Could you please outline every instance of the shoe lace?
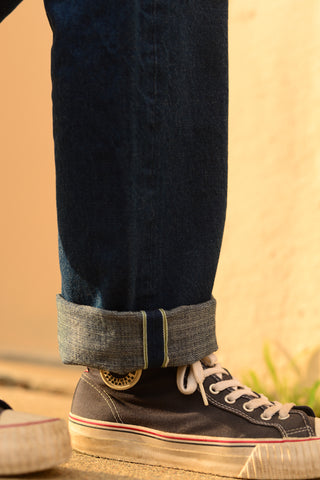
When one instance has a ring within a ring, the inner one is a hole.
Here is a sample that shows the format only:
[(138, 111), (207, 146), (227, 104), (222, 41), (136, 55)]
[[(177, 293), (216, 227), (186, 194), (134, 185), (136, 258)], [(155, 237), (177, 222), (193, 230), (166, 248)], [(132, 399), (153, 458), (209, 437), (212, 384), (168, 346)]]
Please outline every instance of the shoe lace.
[[(232, 377), (223, 381), (223, 375), (226, 374), (230, 377), (230, 373), (219, 364), (215, 354), (211, 354), (200, 361), (194, 363), (189, 366), (178, 367), (177, 374), (177, 385), (180, 392), (186, 395), (194, 393), (198, 387), (202, 396), (203, 401), (206, 406), (209, 405), (207, 396), (203, 384), (204, 380), (211, 375), (215, 375), (219, 380), (209, 386), (210, 393), (217, 394), (229, 388), (229, 393), (225, 398), (229, 404), (233, 403), (242, 396), (249, 396), (250, 398), (245, 404), (247, 411), (252, 411), (260, 407), (264, 408), (262, 419), (266, 420), (270, 420), (277, 412), (282, 420), (288, 418), (290, 411), (295, 404), (291, 403), (282, 404), (276, 401), (271, 402), (266, 396), (254, 392), (248, 387), (242, 384), (236, 378)], [(190, 369), (186, 377), (187, 368)], [(207, 368), (203, 368), (204, 363)]]

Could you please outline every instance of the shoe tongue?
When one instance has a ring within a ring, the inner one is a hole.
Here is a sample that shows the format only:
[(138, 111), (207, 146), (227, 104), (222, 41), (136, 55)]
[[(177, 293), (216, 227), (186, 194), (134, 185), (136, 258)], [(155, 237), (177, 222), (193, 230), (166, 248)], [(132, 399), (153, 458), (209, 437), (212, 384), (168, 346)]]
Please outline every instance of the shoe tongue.
[[(214, 379), (216, 382), (224, 380), (230, 380), (234, 378), (227, 369), (223, 368), (224, 372), (217, 374), (213, 374), (206, 378)], [(206, 370), (212, 367), (208, 366), (202, 362), (201, 361), (203, 369)]]
[[(211, 374), (211, 375), (207, 377), (212, 382), (213, 379), (215, 383), (220, 381), (229, 380), (233, 379), (234, 378), (230, 373), (228, 370), (224, 369), (224, 372), (217, 374)], [(209, 366), (208, 366), (203, 363), (202, 362), (202, 366), (204, 370), (206, 370), (211, 367)]]
[(1, 415), (2, 411), (9, 409), (11, 409), (11, 408), (7, 403), (2, 400), (0, 400), (0, 413)]
[[(219, 381), (231, 380), (235, 378), (232, 375), (228, 370), (224, 368), (224, 372), (219, 374), (213, 374), (206, 378), (210, 379), (211, 384), (213, 379), (215, 383), (221, 382)], [(252, 395), (246, 394), (245, 397), (249, 399), (259, 397), (259, 394), (252, 392)], [(231, 392), (240, 387), (230, 387), (225, 390), (227, 392)], [(209, 366), (203, 365), (204, 370), (205, 369), (210, 368)]]
[(214, 374), (209, 378), (212, 378), (217, 382), (228, 380), (234, 379), (233, 378), (230, 374), (222, 373), (220, 374)]

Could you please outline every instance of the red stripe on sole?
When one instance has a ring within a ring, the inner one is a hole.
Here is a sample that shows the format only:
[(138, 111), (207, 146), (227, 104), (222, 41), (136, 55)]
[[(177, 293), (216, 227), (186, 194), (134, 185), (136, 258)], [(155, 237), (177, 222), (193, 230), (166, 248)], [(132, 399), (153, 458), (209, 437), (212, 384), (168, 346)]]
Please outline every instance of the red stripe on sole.
[(223, 444), (254, 445), (258, 444), (291, 443), (305, 442), (319, 440), (319, 437), (310, 437), (298, 439), (297, 438), (291, 439), (287, 438), (283, 439), (261, 440), (257, 440), (253, 439), (249, 440), (232, 440), (212, 439), (212, 440), (204, 438), (191, 438), (168, 434), (160, 433), (143, 428), (118, 424), (113, 424), (105, 422), (98, 422), (96, 421), (79, 419), (75, 416), (69, 414), (69, 418), (73, 421), (84, 425), (89, 425), (103, 427), (110, 429), (113, 429), (129, 431), (146, 434), (156, 437), (172, 440), (177, 440), (187, 442), (212, 443)]
[(40, 424), (56, 422), (54, 421), (60, 421), (60, 419), (58, 418), (53, 418), (51, 419), (47, 419), (38, 421), (21, 423), (17, 423), (4, 425), (0, 425), (0, 429), (6, 428), (19, 427), (32, 426)]

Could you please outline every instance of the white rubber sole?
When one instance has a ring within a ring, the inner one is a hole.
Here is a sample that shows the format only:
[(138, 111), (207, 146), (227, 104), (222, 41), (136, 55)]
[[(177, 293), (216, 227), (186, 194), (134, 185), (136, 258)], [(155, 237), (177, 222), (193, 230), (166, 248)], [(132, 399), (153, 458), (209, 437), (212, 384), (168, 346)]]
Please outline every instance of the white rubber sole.
[(92, 420), (70, 414), (69, 426), (73, 448), (80, 452), (96, 456), (153, 465), (159, 465), (236, 478), (250, 479), (287, 480), (320, 478), (320, 438), (260, 439), (234, 439), (174, 434), (132, 425)]
[[(71, 444), (68, 429), (66, 424), (63, 420), (37, 417), (34, 420), (33, 415), (28, 422), (29, 414), (18, 414), (20, 413), (9, 410), (2, 413), (1, 417), (6, 414), (5, 422), (0, 423), (0, 476), (7, 475), (14, 475), (30, 473), (48, 469), (58, 465), (67, 461), (71, 454)], [(17, 415), (21, 415), (21, 423), (17, 422)]]

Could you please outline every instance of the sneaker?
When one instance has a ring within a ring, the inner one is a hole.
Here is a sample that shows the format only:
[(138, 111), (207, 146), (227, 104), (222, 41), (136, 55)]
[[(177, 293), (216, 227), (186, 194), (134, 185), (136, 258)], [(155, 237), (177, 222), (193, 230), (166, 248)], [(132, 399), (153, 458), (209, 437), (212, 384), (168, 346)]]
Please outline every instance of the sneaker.
[(69, 418), (69, 423), (73, 447), (81, 452), (97, 456), (147, 464), (166, 466), (236, 478), (257, 479), (307, 479), (320, 477), (320, 421), (309, 407), (297, 407), (293, 404), (282, 404), (274, 402), (244, 386), (217, 363), (217, 357), (213, 354), (187, 367), (135, 371), (122, 376), (104, 370), (88, 369), (83, 373), (76, 389)]
[(49, 418), (13, 411), (9, 405), (0, 400), (0, 475), (13, 475), (24, 474), (38, 471), (48, 469), (68, 460), (71, 454), (71, 448), (69, 435), (66, 423), (62, 420), (57, 418)]

